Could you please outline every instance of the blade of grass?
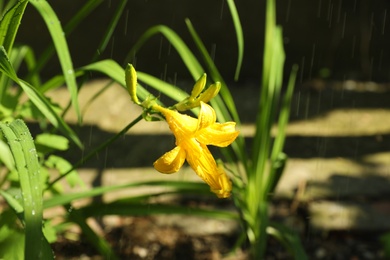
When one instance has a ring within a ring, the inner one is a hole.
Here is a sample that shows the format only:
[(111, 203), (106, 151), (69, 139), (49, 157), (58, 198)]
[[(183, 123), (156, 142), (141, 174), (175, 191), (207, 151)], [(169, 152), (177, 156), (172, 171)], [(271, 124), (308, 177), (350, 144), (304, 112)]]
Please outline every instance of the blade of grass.
[(244, 40), (242, 28), (239, 16), (234, 0), (227, 0), (227, 1), (232, 18), (235, 29), (237, 42), (238, 51), (238, 55), (236, 69), (234, 78), (237, 82), (241, 70), (243, 57), (244, 53)]
[(71, 97), (71, 101), (74, 108), (80, 124), (81, 122), (81, 115), (78, 102), (78, 89), (77, 85), (73, 66), (69, 50), (63, 30), (55, 12), (46, 0), (30, 0), (30, 2), (38, 11), (44, 20), (52, 38), (62, 69), (63, 74), (65, 78), (66, 84), (69, 91)]
[(0, 123), (0, 129), (7, 140), (13, 155), (18, 173), (23, 199), (24, 220), (25, 232), (25, 256), (31, 257), (33, 259), (53, 259), (54, 257), (47, 242), (44, 237), (42, 230), (42, 192), (40, 184), (40, 167), (34, 143), (30, 133), (27, 127), (22, 120), (16, 120), (9, 124)]

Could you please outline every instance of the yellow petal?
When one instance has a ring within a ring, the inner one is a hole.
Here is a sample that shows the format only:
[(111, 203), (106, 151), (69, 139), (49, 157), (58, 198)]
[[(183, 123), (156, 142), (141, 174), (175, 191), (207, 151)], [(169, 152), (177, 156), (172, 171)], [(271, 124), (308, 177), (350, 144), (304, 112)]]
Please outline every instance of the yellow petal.
[(212, 145), (221, 147), (225, 147), (231, 144), (237, 137), (239, 133), (240, 132), (235, 130), (235, 122), (228, 122), (223, 124), (217, 123), (213, 124), (210, 126), (206, 128), (201, 129), (196, 133), (195, 138), (201, 143), (208, 145)]
[(154, 165), (155, 169), (162, 173), (166, 173), (167, 174), (176, 172), (180, 169), (183, 164), (184, 163), (186, 154), (184, 150), (178, 146), (166, 153), (157, 160), (154, 163)]
[(179, 112), (162, 107), (158, 105), (156, 105), (152, 108), (162, 113), (164, 116), (171, 130), (175, 136), (175, 137), (180, 139), (184, 137), (184, 136), (189, 138), (192, 133), (195, 132), (197, 127), (198, 121), (196, 118), (191, 117), (187, 115), (181, 114)]
[(223, 168), (223, 166), (222, 165), (218, 165), (219, 180), (220, 188), (218, 189), (211, 189), (212, 192), (216, 194), (219, 198), (226, 198), (230, 197), (232, 189), (232, 184)]
[(201, 108), (200, 107), (200, 112), (198, 118), (198, 125), (197, 129), (199, 130), (203, 128), (205, 128), (215, 123), (216, 119), (216, 115), (214, 109), (210, 106), (203, 102), (200, 102)]
[[(212, 191), (217, 191), (222, 197), (222, 195), (226, 196), (227, 192), (228, 191), (224, 191), (229, 189), (228, 180), (222, 178), (227, 178), (218, 169), (215, 160), (206, 146), (197, 142), (194, 140), (186, 144), (185, 148), (187, 153), (187, 161), (191, 167), (197, 174), (201, 178), (209, 185)], [(190, 151), (201, 151), (193, 153)]]

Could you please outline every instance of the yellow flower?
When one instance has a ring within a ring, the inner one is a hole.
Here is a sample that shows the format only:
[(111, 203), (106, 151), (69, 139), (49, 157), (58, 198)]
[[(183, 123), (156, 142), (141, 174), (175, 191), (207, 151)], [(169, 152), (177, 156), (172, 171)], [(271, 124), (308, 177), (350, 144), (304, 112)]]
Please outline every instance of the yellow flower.
[(229, 198), (232, 188), (231, 182), (228, 177), (222, 166), (218, 166), (206, 145), (212, 145), (221, 147), (225, 147), (232, 143), (240, 133), (235, 130), (235, 122), (216, 123), (216, 114), (212, 107), (200, 101), (200, 111), (198, 119), (179, 113), (179, 112), (164, 108), (158, 105), (154, 105), (153, 109), (162, 113), (168, 124), (176, 139), (176, 147), (159, 158), (154, 164), (155, 169), (163, 173), (173, 173), (178, 171), (186, 160), (191, 167), (210, 187), (211, 191), (215, 193), (220, 198)]

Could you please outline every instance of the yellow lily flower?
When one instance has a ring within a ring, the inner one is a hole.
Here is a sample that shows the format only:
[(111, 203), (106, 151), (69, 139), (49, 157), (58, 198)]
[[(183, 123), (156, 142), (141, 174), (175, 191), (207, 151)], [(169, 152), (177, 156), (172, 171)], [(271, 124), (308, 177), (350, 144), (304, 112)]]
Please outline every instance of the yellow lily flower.
[(200, 111), (198, 119), (180, 113), (157, 105), (153, 105), (153, 109), (162, 113), (168, 124), (176, 139), (176, 147), (162, 156), (154, 162), (155, 169), (162, 173), (167, 174), (177, 172), (182, 166), (186, 159), (191, 168), (210, 186), (211, 191), (215, 193), (220, 198), (225, 198), (229, 197), (232, 189), (232, 184), (222, 166), (218, 166), (212, 155), (206, 145), (212, 145), (221, 147), (225, 147), (229, 145), (235, 140), (239, 133), (235, 128), (235, 122), (216, 123), (216, 115), (214, 109), (203, 102), (200, 102)]

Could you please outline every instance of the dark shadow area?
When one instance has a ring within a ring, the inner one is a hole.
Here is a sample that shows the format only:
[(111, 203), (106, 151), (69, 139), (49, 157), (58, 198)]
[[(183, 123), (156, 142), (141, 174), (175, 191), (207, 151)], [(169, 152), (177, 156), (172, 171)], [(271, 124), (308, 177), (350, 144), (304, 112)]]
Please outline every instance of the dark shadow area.
[(357, 136), (337, 136), (333, 137), (309, 136), (288, 136), (285, 144), (284, 151), (289, 157), (296, 158), (311, 158), (315, 157), (326, 158), (335, 158), (340, 157), (345, 158), (349, 158), (354, 160), (366, 155), (382, 152), (386, 152), (390, 151), (390, 134), (381, 134), (379, 135)]
[[(390, 198), (390, 179), (383, 176), (373, 175), (369, 172), (362, 176), (352, 176), (349, 174), (343, 172), (344, 169), (340, 169), (340, 172), (332, 174), (327, 183), (323, 182), (309, 181), (307, 192), (311, 192), (313, 190), (326, 190), (334, 192), (326, 197), (327, 199), (331, 199), (347, 201), (351, 200), (363, 202), (374, 200), (377, 202), (388, 199)], [(390, 208), (383, 213), (390, 214)]]

